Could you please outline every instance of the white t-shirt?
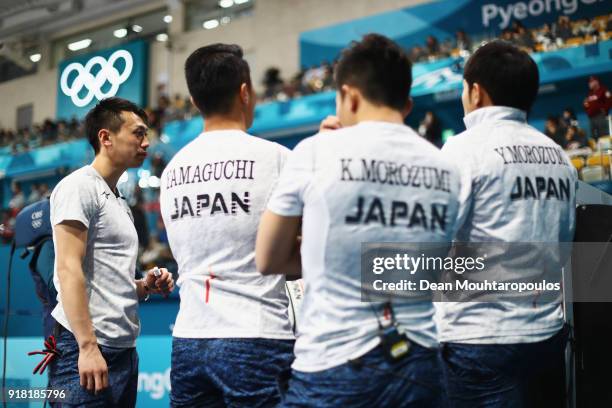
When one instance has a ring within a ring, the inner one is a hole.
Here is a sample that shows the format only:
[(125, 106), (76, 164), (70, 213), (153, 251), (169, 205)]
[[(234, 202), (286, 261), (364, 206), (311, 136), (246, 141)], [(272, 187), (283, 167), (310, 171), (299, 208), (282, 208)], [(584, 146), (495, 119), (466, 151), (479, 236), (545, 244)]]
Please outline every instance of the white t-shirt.
[[(115, 196), (105, 181), (92, 166), (84, 166), (61, 180), (54, 189), (50, 200), (51, 221), (53, 226), (68, 220), (80, 221), (87, 229), (87, 244), (82, 266), (85, 278), (90, 316), (99, 344), (112, 347), (125, 348), (134, 347), (140, 328), (138, 313), (138, 300), (135, 281), (135, 270), (138, 251), (138, 239), (131, 212), (129, 207), (123, 198)], [(62, 290), (57, 273), (57, 257), (55, 258), (54, 283), (58, 293), (57, 297), (58, 303), (51, 315), (65, 328), (72, 331), (65, 315), (61, 296)]]
[(258, 138), (237, 130), (204, 132), (176, 154), (163, 172), (160, 190), (160, 206), (171, 249), (179, 267), (180, 308), (173, 331), (174, 337), (191, 338), (261, 338), (292, 339), (293, 335), (288, 317), (288, 304), (284, 276), (263, 276), (256, 270), (254, 253), (257, 228), (271, 190), (278, 177), (288, 150), (281, 145)]
[[(305, 295), (299, 316), (300, 334), (296, 340), (294, 369), (306, 372), (320, 371), (343, 364), (368, 352), (379, 344), (377, 316), (369, 303), (361, 301), (361, 243), (366, 242), (450, 242), (458, 208), (459, 177), (457, 171), (443, 159), (439, 150), (406, 126), (384, 122), (363, 122), (355, 126), (316, 135), (301, 142), (290, 155), (268, 206), (269, 210), (281, 216), (303, 216), (301, 253)], [(436, 347), (437, 341), (433, 318), (434, 310), (432, 302), (394, 301), (393, 309), (400, 328), (413, 341), (426, 347)], [(424, 211), (426, 223), (409, 227), (409, 221), (417, 209)], [(392, 220), (391, 207), (394, 202), (406, 204), (404, 215)], [(431, 220), (434, 206), (445, 211), (444, 221), (437, 224)], [(381, 308), (375, 303), (379, 320), (383, 317)]]
[[(461, 172), (461, 204), (456, 240), (462, 242), (572, 242), (575, 220), (575, 189), (577, 174), (565, 152), (551, 139), (527, 124), (525, 112), (507, 107), (488, 107), (476, 110), (464, 118), (467, 130), (449, 140), (442, 149), (444, 156), (455, 163)], [(469, 343), (524, 343), (542, 341), (554, 335), (563, 325), (562, 303), (522, 303), (516, 302), (478, 303), (470, 302), (454, 303), (436, 303), (439, 341)], [(549, 257), (545, 263), (553, 265), (559, 262), (554, 252), (542, 251), (538, 258)], [(540, 180), (545, 180), (546, 192), (538, 191)], [(508, 275), (526, 273), (526, 270), (508, 271)]]

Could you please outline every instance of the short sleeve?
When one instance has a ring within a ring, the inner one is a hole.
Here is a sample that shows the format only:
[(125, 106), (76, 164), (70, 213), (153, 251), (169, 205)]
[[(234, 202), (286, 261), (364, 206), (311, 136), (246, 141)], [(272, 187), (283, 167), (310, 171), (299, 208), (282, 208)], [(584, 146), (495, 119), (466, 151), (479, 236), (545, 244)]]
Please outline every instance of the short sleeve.
[(81, 222), (85, 227), (89, 228), (91, 222), (96, 214), (98, 198), (96, 192), (95, 184), (94, 180), (84, 180), (81, 178), (72, 178), (70, 179), (65, 179), (56, 186), (51, 196), (51, 221), (53, 226), (69, 220), (73, 220)]
[(288, 156), (291, 152), (289, 149), (284, 146), (279, 144), (278, 147), (278, 166), (279, 176), (282, 169), (283, 169), (286, 162)]
[(313, 166), (314, 160), (312, 148), (312, 139), (306, 139), (297, 145), (288, 155), (275, 188), (272, 193), (267, 208), (274, 213), (283, 216), (298, 216), (302, 215), (304, 200), (304, 194), (309, 184), (313, 174)]

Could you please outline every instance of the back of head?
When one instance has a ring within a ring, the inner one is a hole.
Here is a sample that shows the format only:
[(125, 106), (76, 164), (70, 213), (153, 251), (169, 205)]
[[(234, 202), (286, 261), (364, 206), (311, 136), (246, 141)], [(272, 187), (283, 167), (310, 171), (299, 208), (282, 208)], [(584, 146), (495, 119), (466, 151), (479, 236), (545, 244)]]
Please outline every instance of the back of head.
[(130, 101), (125, 99), (114, 97), (101, 100), (94, 108), (89, 111), (85, 118), (85, 128), (88, 139), (96, 155), (100, 150), (100, 144), (98, 134), (101, 129), (107, 129), (114, 133), (118, 132), (123, 124), (122, 112), (132, 112), (136, 114), (142, 119), (144, 123), (148, 123), (148, 119), (145, 111)]
[(243, 59), (243, 51), (239, 45), (213, 44), (196, 49), (185, 61), (185, 73), (187, 85), (196, 107), (201, 111), (204, 116), (227, 113), (231, 111), (234, 99), (239, 92), (242, 84), (251, 85), (249, 64)]
[(537, 65), (528, 54), (509, 43), (500, 40), (490, 42), (478, 49), (466, 63), (464, 71), (464, 78), (470, 88), (476, 83), (486, 90), (493, 104), (497, 106), (507, 106), (529, 112), (537, 96), (539, 85), (539, 74)]
[(348, 48), (343, 51), (335, 71), (336, 88), (341, 89), (343, 85), (352, 86), (360, 90), (364, 97), (372, 104), (386, 106), (402, 112), (409, 100), (409, 95), (412, 82), (412, 64), (407, 54), (393, 41), (381, 35), (375, 34), (367, 34), (361, 41), (352, 43)]

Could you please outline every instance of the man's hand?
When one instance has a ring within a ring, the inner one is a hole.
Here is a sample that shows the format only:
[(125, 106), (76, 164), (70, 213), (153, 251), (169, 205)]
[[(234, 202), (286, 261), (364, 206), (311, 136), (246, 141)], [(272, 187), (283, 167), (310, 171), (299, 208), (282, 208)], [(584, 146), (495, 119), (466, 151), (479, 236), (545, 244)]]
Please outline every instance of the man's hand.
[(85, 388), (90, 392), (95, 392), (96, 395), (108, 387), (108, 369), (107, 364), (100, 351), (97, 344), (93, 343), (86, 346), (80, 347), (79, 351), (78, 366), (80, 381), (80, 385)]
[(148, 270), (144, 278), (144, 282), (149, 289), (150, 293), (160, 294), (166, 297), (173, 291), (174, 287), (174, 281), (171, 273), (165, 268), (157, 268), (160, 274), (158, 278), (155, 275), (155, 268)]
[(319, 132), (322, 132), (336, 130), (342, 128), (342, 124), (341, 124), (339, 119), (337, 116), (329, 115), (322, 121), (320, 125)]

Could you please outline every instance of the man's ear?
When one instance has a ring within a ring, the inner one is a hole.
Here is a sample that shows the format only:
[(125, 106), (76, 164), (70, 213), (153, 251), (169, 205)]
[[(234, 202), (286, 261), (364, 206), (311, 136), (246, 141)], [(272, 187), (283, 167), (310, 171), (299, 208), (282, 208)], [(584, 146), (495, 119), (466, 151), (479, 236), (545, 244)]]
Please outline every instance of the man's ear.
[(240, 87), (240, 98), (242, 103), (246, 105), (248, 105), (250, 100), (253, 96), (251, 94), (250, 86), (246, 83), (242, 83)]
[(479, 83), (473, 83), (470, 88), (469, 91), (469, 96), (470, 102), (473, 106), (477, 108), (481, 107), (482, 103), (482, 89)]
[(104, 146), (108, 147), (112, 146), (112, 142), (110, 136), (110, 132), (106, 129), (100, 129), (98, 133), (98, 135), (100, 146)]
[(348, 98), (349, 108), (350, 106), (350, 110), (354, 115), (358, 111), (361, 102), (362, 96), (359, 90), (350, 86), (344, 85), (343, 88), (345, 90), (344, 95), (345, 98)]
[(473, 104), (476, 108), (478, 108), (495, 105), (492, 100), (486, 89), (479, 84), (475, 82), (472, 87), (472, 92), (470, 96)]

